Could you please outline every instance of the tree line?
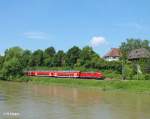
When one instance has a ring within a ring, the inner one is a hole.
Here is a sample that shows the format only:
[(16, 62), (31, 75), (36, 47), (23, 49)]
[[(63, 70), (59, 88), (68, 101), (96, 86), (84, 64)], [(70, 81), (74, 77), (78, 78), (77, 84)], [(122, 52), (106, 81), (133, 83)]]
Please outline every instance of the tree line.
[(111, 63), (104, 60), (92, 49), (92, 47), (87, 46), (81, 49), (79, 47), (75, 46), (74, 46), (71, 48), (66, 52), (65, 52), (62, 50), (56, 51), (54, 47), (49, 47), (44, 50), (39, 49), (32, 52), (29, 50), (23, 50), (22, 48), (18, 47), (14, 47), (10, 48), (5, 51), (4, 56), (0, 56), (0, 76), (7, 79), (9, 78), (10, 79), (15, 76), (19, 76), (23, 75), (23, 71), (26, 70), (30, 69), (34, 69), (34, 67), (46, 67), (50, 68), (55, 67), (61, 67), (62, 69), (65, 67), (69, 67), (70, 70), (73, 70), (75, 67), (82, 68), (86, 69), (91, 68), (99, 70), (104, 69), (115, 69), (119, 71), (119, 69), (121, 65), (120, 64), (115, 62)]
[[(62, 69), (65, 67), (69, 67), (70, 70), (74, 70), (77, 66), (79, 69), (82, 68), (85, 70), (91, 69), (100, 70), (111, 70), (120, 74), (121, 74), (122, 63), (119, 61), (108, 62), (106, 61), (95, 52), (92, 48), (93, 47), (86, 46), (82, 48), (82, 49), (77, 46), (74, 46), (71, 48), (66, 52), (62, 51), (64, 50), (58, 50), (57, 52), (53, 46), (49, 47), (44, 50), (39, 49), (34, 51), (33, 52), (29, 50), (25, 50), (19, 47), (13, 47), (5, 50), (4, 56), (0, 56), (0, 77), (4, 79), (11, 79), (14, 77), (21, 76), (23, 75), (23, 71), (34, 68), (35, 67), (45, 67), (49, 68), (56, 67), (61, 67)], [(124, 54), (122, 56), (124, 60), (125, 58), (126, 60), (128, 52), (136, 48), (140, 48), (142, 47), (146, 48), (150, 51), (149, 42), (148, 40), (130, 39), (128, 39), (127, 42), (123, 42), (120, 46), (120, 48)]]

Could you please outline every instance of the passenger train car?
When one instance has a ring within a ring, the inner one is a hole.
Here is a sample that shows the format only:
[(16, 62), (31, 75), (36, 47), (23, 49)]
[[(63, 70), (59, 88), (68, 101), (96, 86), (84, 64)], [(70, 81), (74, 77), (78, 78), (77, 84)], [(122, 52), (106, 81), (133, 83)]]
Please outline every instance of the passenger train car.
[(25, 75), (28, 76), (44, 77), (54, 77), (58, 78), (56, 77), (61, 78), (74, 78), (89, 79), (100, 79), (104, 78), (104, 75), (100, 72), (88, 72), (74, 71), (25, 71)]

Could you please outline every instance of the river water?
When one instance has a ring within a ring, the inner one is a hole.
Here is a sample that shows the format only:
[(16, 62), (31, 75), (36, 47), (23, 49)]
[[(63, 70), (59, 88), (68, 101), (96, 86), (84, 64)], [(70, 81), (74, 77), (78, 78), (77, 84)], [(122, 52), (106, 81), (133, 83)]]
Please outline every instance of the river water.
[(150, 94), (139, 94), (123, 92), (107, 92), (101, 91), (97, 89), (77, 88), (60, 86), (52, 85), (46, 85), (32, 84), (24, 83), (4, 82), (0, 82), (0, 119), (150, 119)]

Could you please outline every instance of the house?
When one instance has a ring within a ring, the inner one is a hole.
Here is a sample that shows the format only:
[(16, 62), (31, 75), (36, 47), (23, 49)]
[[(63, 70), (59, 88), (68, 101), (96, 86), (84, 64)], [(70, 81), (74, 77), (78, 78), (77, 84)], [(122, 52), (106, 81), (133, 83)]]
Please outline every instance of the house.
[(107, 54), (106, 52), (106, 56), (105, 54), (103, 58), (107, 61), (118, 61), (121, 56), (121, 52), (120, 49), (116, 48), (111, 48), (111, 49)]
[(128, 60), (133, 61), (134, 62), (135, 60), (135, 62), (141, 59), (143, 60), (141, 61), (147, 62), (145, 66), (144, 67), (145, 72), (150, 73), (150, 53), (147, 49), (143, 48), (139, 48), (141, 49), (136, 49), (131, 51), (128, 56)]
[(139, 48), (141, 49), (136, 49), (131, 51), (128, 56), (128, 60), (133, 61), (133, 60), (146, 59), (150, 59), (150, 53), (147, 49), (143, 48)]

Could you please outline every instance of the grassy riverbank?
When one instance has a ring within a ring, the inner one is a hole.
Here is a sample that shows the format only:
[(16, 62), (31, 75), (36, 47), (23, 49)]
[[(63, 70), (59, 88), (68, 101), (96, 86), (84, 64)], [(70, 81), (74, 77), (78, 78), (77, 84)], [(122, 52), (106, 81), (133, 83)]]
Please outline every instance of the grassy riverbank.
[(127, 80), (121, 81), (123, 80), (113, 80), (109, 81), (105, 80), (84, 80), (76, 79), (60, 78), (51, 78), (31, 77), (29, 78), (27, 77), (24, 78), (30, 81), (28, 82), (32, 81), (31, 82), (40, 84), (49, 85), (55, 84), (60, 85), (79, 87), (97, 88), (98, 88), (102, 90), (123, 91), (140, 92), (150, 92), (150, 81), (148, 80)]

